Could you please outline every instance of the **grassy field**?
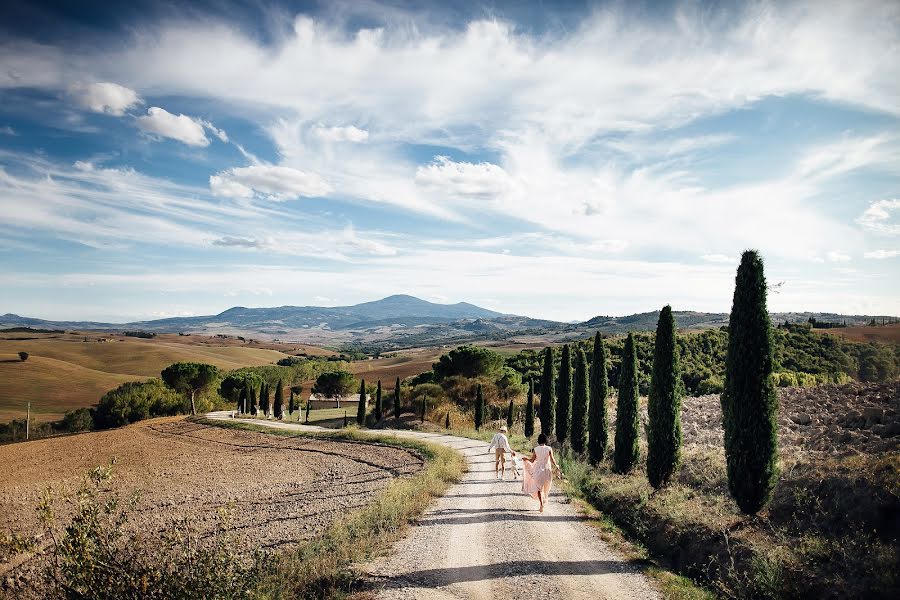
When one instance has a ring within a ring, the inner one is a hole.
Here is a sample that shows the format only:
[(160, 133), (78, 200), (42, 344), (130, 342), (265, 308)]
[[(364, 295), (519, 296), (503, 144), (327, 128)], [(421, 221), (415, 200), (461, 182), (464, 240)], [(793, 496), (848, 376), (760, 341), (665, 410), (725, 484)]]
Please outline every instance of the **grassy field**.
[(882, 325), (872, 327), (866, 326), (826, 329), (814, 329), (813, 331), (817, 333), (838, 336), (850, 341), (859, 342), (868, 342), (889, 343), (896, 344), (900, 343), (900, 323)]
[[(284, 352), (267, 348), (238, 346), (233, 343), (219, 346), (208, 345), (218, 339), (192, 336), (193, 342), (173, 340), (179, 336), (160, 336), (154, 339), (148, 339), (90, 334), (18, 334), (15, 339), (0, 339), (0, 422), (25, 417), (27, 402), (32, 402), (33, 417), (41, 421), (59, 419), (65, 411), (95, 404), (105, 392), (124, 382), (156, 376), (167, 366), (177, 361), (192, 361), (210, 363), (226, 370), (247, 366), (270, 364), (286, 356)], [(16, 354), (21, 351), (29, 353), (28, 361), (22, 363)]]
[(355, 362), (350, 364), (350, 370), (358, 377), (365, 378), (367, 382), (374, 382), (380, 379), (384, 385), (389, 385), (393, 388), (393, 383), (398, 376), (402, 379), (427, 371), (431, 371), (432, 366), (446, 350), (441, 348), (424, 348), (404, 352), (393, 357)]

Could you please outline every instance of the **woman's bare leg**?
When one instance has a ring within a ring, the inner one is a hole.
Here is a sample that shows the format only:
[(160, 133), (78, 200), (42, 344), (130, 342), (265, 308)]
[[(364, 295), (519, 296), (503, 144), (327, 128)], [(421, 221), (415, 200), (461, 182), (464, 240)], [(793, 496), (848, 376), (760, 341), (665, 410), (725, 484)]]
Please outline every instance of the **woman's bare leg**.
[(538, 498), (540, 505), (540, 512), (543, 512), (544, 508), (544, 501), (543, 494), (541, 490), (539, 490), (538, 493)]

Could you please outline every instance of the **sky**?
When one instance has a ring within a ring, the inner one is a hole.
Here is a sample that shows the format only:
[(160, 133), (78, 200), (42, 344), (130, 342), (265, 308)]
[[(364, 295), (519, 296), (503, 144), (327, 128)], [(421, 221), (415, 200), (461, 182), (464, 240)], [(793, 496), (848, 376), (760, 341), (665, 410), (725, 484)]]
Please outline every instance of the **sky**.
[(405, 293), (435, 302), (469, 302), (504, 312), (566, 321), (650, 311), (670, 303), (675, 310), (729, 311), (740, 252), (756, 248), (765, 260), (770, 310), (900, 315), (900, 3), (894, 1), (826, 2), (381, 2), (369, 0), (292, 3), (238, 2), (43, 3), (11, 1), (0, 16), (0, 311), (48, 319), (113, 321), (214, 314), (233, 306), (347, 305)]

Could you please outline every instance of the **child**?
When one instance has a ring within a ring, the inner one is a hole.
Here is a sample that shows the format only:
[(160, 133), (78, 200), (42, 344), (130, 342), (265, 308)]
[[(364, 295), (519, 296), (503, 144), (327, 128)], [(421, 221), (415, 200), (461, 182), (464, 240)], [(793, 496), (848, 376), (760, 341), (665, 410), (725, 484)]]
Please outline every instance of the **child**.
[[(507, 428), (504, 424), (493, 437), (488, 449), (489, 453), (493, 449), (495, 453), (495, 477), (502, 480), (505, 473), (505, 463), (506, 461), (505, 454), (508, 450), (515, 458), (515, 453), (512, 449), (506, 436)], [(517, 473), (516, 469), (513, 471)]]
[(540, 502), (540, 512), (543, 512), (545, 503), (549, 497), (554, 470), (561, 476), (560, 470), (553, 454), (552, 448), (548, 444), (547, 436), (541, 432), (538, 438), (538, 445), (534, 449), (531, 457), (525, 459), (523, 484), (522, 491)]

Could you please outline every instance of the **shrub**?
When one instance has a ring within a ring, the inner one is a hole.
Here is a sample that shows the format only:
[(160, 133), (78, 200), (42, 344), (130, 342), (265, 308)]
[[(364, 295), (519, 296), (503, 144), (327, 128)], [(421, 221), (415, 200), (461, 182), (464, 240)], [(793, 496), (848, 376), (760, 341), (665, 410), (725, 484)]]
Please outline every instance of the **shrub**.
[(99, 429), (118, 427), (152, 417), (172, 415), (187, 411), (188, 408), (184, 399), (158, 379), (153, 379), (147, 382), (128, 382), (105, 394), (101, 399), (93, 412), (94, 426)]
[(700, 382), (697, 388), (697, 390), (700, 395), (715, 394), (720, 394), (724, 389), (724, 381), (719, 376), (710, 376)]
[(753, 515), (762, 508), (771, 497), (778, 475), (777, 459), (778, 451), (777, 397), (772, 378), (773, 356), (770, 321), (766, 305), (766, 286), (762, 260), (754, 250), (744, 252), (737, 272), (733, 303), (729, 324), (729, 343), (726, 361), (725, 389), (721, 397), (723, 417), (725, 450), (729, 489), (742, 511)]
[(62, 431), (73, 433), (86, 431), (90, 431), (94, 426), (94, 421), (89, 408), (81, 408), (76, 410), (66, 412), (61, 422)]
[(23, 351), (19, 351), (18, 354), (20, 361), (24, 362), (25, 361), (29, 358), (29, 353)]

